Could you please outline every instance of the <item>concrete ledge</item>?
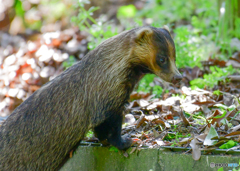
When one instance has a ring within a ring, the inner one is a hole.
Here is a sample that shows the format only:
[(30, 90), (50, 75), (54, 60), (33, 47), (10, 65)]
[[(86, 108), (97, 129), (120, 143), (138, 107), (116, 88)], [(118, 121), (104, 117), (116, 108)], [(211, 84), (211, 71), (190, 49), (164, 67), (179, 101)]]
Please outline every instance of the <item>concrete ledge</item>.
[[(95, 147), (79, 146), (75, 152), (72, 158), (68, 160), (66, 164), (62, 167), (60, 171), (176, 171), (206, 171), (217, 171), (219, 167), (210, 168), (210, 162), (219, 163), (236, 163), (238, 164), (240, 160), (240, 156), (223, 155), (202, 155), (200, 161), (193, 161), (191, 154), (186, 154), (174, 152), (171, 152), (167, 150), (157, 149), (147, 149), (143, 148), (141, 151), (130, 154), (128, 158), (124, 157), (120, 152), (109, 151), (109, 148), (105, 147)], [(224, 167), (224, 170), (232, 170), (232, 167)], [(131, 148), (127, 151), (130, 152)]]

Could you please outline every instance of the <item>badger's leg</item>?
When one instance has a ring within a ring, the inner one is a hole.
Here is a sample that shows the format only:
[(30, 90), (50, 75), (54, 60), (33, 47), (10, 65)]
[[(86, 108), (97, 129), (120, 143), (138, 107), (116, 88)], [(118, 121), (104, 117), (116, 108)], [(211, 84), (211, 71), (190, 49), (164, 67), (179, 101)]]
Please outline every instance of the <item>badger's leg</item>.
[(96, 135), (104, 145), (107, 139), (107, 142), (121, 150), (122, 150), (126, 149), (130, 147), (132, 143), (132, 140), (129, 138), (125, 137), (121, 137), (122, 119), (123, 119), (122, 114), (115, 114), (117, 113), (110, 115), (111, 116), (102, 123), (94, 128), (94, 131)]

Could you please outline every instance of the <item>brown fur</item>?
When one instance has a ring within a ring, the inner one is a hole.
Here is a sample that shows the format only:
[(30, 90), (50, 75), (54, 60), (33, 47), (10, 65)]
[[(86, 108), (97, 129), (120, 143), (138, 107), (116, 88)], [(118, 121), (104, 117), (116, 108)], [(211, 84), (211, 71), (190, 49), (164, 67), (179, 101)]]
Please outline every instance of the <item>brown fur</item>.
[[(175, 53), (169, 52), (168, 47), (174, 46), (173, 42), (167, 32), (162, 29), (158, 29), (151, 27), (141, 27), (124, 32), (103, 42), (97, 48), (86, 55), (83, 60), (74, 65), (34, 93), (18, 107), (0, 127), (0, 170), (57, 170), (61, 165), (68, 154), (80, 141), (89, 129), (93, 128), (96, 134), (101, 141), (107, 140), (111, 144), (121, 149), (125, 149), (131, 146), (131, 140), (127, 138), (121, 138), (121, 121), (124, 105), (138, 80), (146, 73), (154, 73), (167, 81), (172, 81), (175, 77), (180, 78), (173, 59), (175, 59)], [(159, 57), (157, 58), (158, 53), (165, 54), (167, 60), (171, 61), (163, 65), (157, 61)], [(169, 49), (173, 52), (173, 47)]]

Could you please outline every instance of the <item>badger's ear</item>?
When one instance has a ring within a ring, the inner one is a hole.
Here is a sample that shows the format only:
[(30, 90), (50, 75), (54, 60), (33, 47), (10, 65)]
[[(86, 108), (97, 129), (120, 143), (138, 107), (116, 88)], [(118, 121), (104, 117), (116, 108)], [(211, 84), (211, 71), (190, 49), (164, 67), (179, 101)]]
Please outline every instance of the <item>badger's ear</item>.
[(140, 41), (149, 37), (153, 34), (153, 30), (151, 28), (147, 27), (142, 27), (144, 28), (140, 28), (140, 29), (136, 31), (136, 36), (135, 41)]
[(165, 30), (171, 35), (170, 32), (170, 30), (168, 26), (166, 25), (164, 25), (163, 28)]

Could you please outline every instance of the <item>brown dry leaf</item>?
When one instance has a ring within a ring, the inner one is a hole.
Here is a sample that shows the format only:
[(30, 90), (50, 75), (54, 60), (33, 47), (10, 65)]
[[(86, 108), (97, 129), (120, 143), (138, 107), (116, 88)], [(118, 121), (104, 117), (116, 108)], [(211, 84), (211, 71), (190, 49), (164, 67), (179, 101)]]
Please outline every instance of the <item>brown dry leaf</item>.
[(220, 67), (225, 67), (226, 66), (226, 62), (225, 61), (214, 58), (212, 59), (213, 58), (209, 58), (209, 61), (208, 59), (209, 64), (214, 65), (218, 65)]
[(171, 110), (172, 106), (168, 105), (162, 105), (162, 110), (163, 112), (167, 112)]
[(240, 64), (237, 60), (232, 58), (232, 59), (229, 60), (226, 64), (227, 66), (231, 65), (236, 68), (240, 68)]
[(16, 97), (19, 92), (20, 89), (18, 88), (10, 88), (5, 96), (8, 97), (14, 97), (12, 98)]
[(212, 112), (206, 105), (202, 105), (201, 108), (201, 109), (207, 118), (208, 117), (213, 114), (212, 113)]
[(226, 137), (233, 136), (240, 135), (240, 131), (234, 131), (236, 132), (232, 132), (224, 136)]
[(149, 135), (148, 135), (144, 133), (141, 135), (141, 139), (143, 140), (144, 139), (149, 139)]
[(185, 112), (193, 114), (195, 112), (199, 111), (200, 110), (200, 106), (198, 105), (197, 105), (190, 103), (183, 103), (181, 106)]
[(146, 122), (145, 116), (146, 115), (142, 114), (139, 119), (138, 119), (136, 124), (136, 128), (139, 128), (144, 122), (145, 120)]
[(129, 156), (129, 154), (125, 151), (123, 154), (124, 157), (128, 158)]
[(157, 115), (145, 115), (146, 120), (153, 122), (152, 121), (157, 119), (161, 116)]
[(200, 106), (201, 105), (206, 105), (207, 107), (211, 107), (215, 105), (217, 103), (214, 101), (205, 101), (199, 102), (201, 101), (197, 101), (192, 103)]
[(53, 41), (51, 42), (53, 46), (58, 48), (61, 44), (62, 43), (61, 40), (60, 40), (56, 38), (51, 40)]
[(166, 128), (165, 122), (160, 119), (154, 119), (153, 118), (152, 123), (159, 125), (160, 124), (165, 126)]
[(201, 71), (199, 67), (195, 66), (194, 68), (185, 67), (187, 68), (181, 68), (180, 71), (185, 79), (186, 78), (188, 79), (186, 80), (191, 80), (199, 77), (203, 75), (203, 71), (202, 70)]
[(196, 66), (192, 69), (191, 80), (197, 78), (202, 75), (202, 72), (199, 67)]
[(218, 141), (215, 145), (214, 143), (214, 146), (218, 147), (229, 141), (230, 140), (222, 140)]
[(240, 82), (240, 75), (231, 75), (227, 76), (231, 81), (233, 81)]
[(152, 110), (156, 108), (160, 109), (162, 104), (161, 101), (157, 101), (159, 102), (154, 102), (148, 106), (147, 105), (146, 110)]
[(204, 142), (207, 135), (208, 134), (203, 133), (203, 134), (196, 136), (196, 137), (199, 141)]
[(147, 100), (141, 99), (139, 100), (138, 101), (140, 107), (145, 107), (149, 105), (149, 102)]
[(148, 93), (138, 92), (140, 93), (135, 92), (131, 94), (130, 97), (130, 101), (141, 99), (144, 99), (150, 96), (150, 94)]
[(131, 114), (126, 114), (125, 117), (125, 123), (129, 125), (130, 125), (134, 124), (136, 120), (134, 116)]
[(160, 135), (154, 128), (153, 130), (153, 134), (154, 138), (156, 138), (160, 136)]
[(197, 144), (198, 141), (197, 141), (195, 137), (194, 137), (190, 144), (190, 145), (192, 149), (192, 156), (195, 161), (196, 159), (196, 161), (200, 159), (201, 155), (201, 151)]
[(209, 91), (197, 88), (194, 90), (190, 90), (192, 89), (185, 86), (183, 86), (182, 89), (182, 93), (189, 96), (194, 95), (209, 95), (213, 94)]
[(222, 113), (218, 110), (220, 109), (216, 109), (211, 116), (208, 117), (207, 120), (211, 119), (216, 116), (220, 115)]
[(173, 114), (170, 112), (166, 113), (163, 113), (162, 116), (165, 120), (173, 120)]
[(235, 109), (231, 111), (226, 114), (226, 117), (234, 117), (239, 110), (240, 109), (235, 108)]
[(160, 146), (165, 146), (166, 144), (164, 141), (160, 140), (156, 140), (152, 142), (155, 143)]
[(217, 130), (216, 132), (215, 128), (211, 125), (209, 129), (209, 132), (208, 132), (206, 137), (204, 141), (204, 145), (210, 146), (214, 145), (217, 141), (218, 140), (213, 140), (213, 138), (218, 137)]
[(181, 140), (180, 140), (178, 144), (181, 145), (187, 144), (191, 141), (189, 140), (192, 140), (192, 138), (187, 137), (189, 138), (184, 138)]
[(231, 128), (233, 132), (234, 132), (240, 129), (240, 125), (238, 125), (236, 126), (232, 128)]
[(220, 116), (224, 113), (222, 112), (217, 109), (217, 111), (216, 109), (212, 116), (213, 118), (211, 123), (213, 126), (216, 122), (216, 126), (219, 127), (221, 126), (221, 120), (223, 120), (226, 116), (226, 115), (223, 117), (219, 118), (215, 118), (213, 117)]
[(173, 107), (171, 111), (175, 116), (180, 116), (180, 118), (181, 118), (183, 122), (186, 127), (190, 125), (189, 122), (183, 113), (182, 109), (179, 107)]
[(34, 85), (30, 85), (29, 88), (30, 91), (33, 92), (34, 92), (40, 88), (41, 86)]
[(226, 106), (230, 106), (234, 104), (235, 100), (235, 97), (232, 95), (228, 93), (224, 93), (223, 96), (223, 102)]
[(159, 138), (163, 140), (166, 136), (168, 133), (166, 130), (164, 131), (161, 133), (160, 132)]
[(131, 102), (130, 103), (128, 107), (129, 109), (139, 107), (139, 104), (137, 100), (135, 100)]
[(132, 149), (129, 154), (131, 154), (135, 152), (137, 148), (138, 147), (132, 147)]

